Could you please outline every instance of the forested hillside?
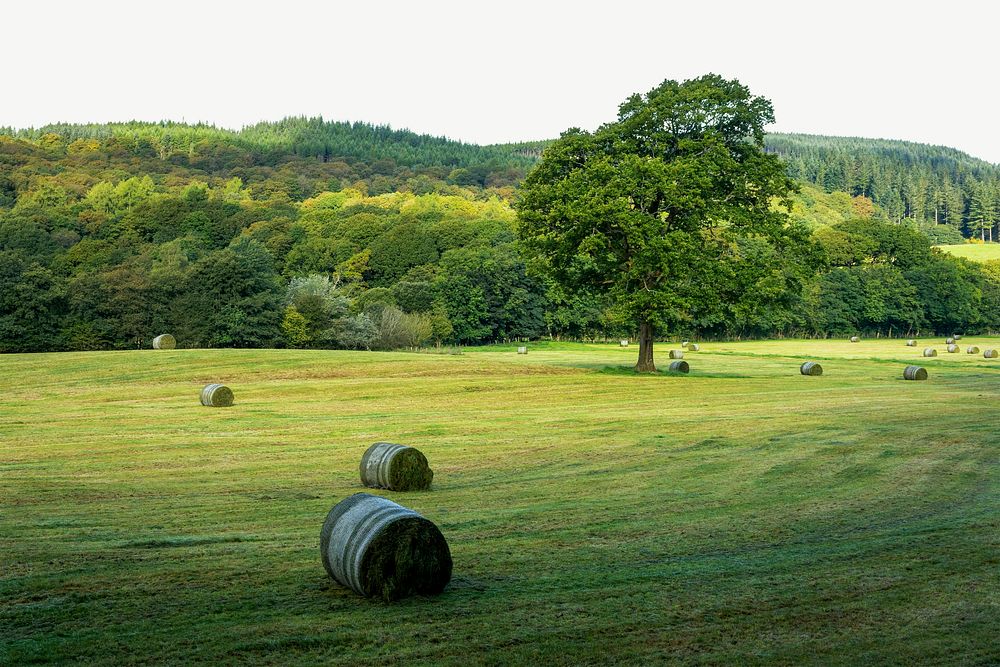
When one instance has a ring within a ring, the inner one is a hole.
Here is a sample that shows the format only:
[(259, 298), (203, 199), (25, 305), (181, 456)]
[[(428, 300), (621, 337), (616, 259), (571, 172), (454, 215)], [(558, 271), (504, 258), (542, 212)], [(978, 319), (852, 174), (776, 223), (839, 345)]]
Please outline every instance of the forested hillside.
[[(629, 329), (609, 316), (601, 295), (568, 295), (537, 277), (514, 239), (516, 187), (548, 142), (483, 147), (369, 125), (293, 119), (232, 131), (173, 123), (52, 126), (31, 131), (0, 131), (0, 352), (145, 347), (156, 333), (172, 332), (183, 346), (263, 346), (385, 348), (526, 338), (630, 335)], [(902, 149), (876, 161), (877, 150), (836, 153), (836, 141), (787, 136), (770, 145), (785, 152), (807, 180), (793, 197), (790, 222), (812, 230), (813, 267), (782, 265), (767, 248), (748, 241), (734, 246), (750, 288), (710, 311), (683, 313), (680, 329), (665, 334), (711, 336), (816, 335), (988, 329), (1000, 327), (1000, 270), (991, 262), (979, 265), (936, 253), (914, 224), (890, 224), (900, 216), (871, 202), (885, 195), (884, 183), (951, 177), (952, 187), (988, 187), (993, 167), (945, 150), (914, 148), (910, 159)], [(844, 181), (844, 191), (824, 192), (839, 183), (827, 173), (869, 164), (868, 181)], [(926, 206), (915, 220), (934, 220)], [(946, 212), (940, 228), (952, 229)]]
[[(829, 192), (840, 191), (871, 198), (894, 222), (908, 220), (918, 224), (929, 234), (947, 239), (947, 230), (934, 229), (934, 225), (944, 224), (965, 236), (994, 240), (1000, 220), (1000, 168), (951, 148), (898, 141), (791, 134), (771, 134), (766, 139), (766, 148), (784, 159), (793, 178), (820, 186)], [(952, 232), (950, 240), (957, 240), (958, 235)]]

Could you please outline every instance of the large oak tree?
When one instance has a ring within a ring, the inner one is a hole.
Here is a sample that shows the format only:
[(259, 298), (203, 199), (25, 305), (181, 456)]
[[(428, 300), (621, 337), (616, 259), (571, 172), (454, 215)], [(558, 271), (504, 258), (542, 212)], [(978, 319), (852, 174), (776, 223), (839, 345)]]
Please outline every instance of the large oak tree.
[(539, 163), (526, 178), (518, 205), (520, 238), (554, 279), (569, 290), (605, 294), (619, 318), (638, 327), (640, 348), (636, 371), (653, 373), (653, 334), (712, 320), (712, 313), (724, 311), (750, 284), (745, 277), (760, 274), (747, 268), (752, 259), (740, 250), (748, 239), (774, 246), (772, 258), (795, 253), (806, 238), (773, 203), (785, 200), (794, 187), (778, 157), (764, 152), (764, 126), (774, 121), (772, 104), (736, 81), (710, 74), (680, 83), (668, 79), (645, 95), (632, 95), (620, 107), (617, 121), (603, 125), (593, 133), (571, 128), (545, 150)]

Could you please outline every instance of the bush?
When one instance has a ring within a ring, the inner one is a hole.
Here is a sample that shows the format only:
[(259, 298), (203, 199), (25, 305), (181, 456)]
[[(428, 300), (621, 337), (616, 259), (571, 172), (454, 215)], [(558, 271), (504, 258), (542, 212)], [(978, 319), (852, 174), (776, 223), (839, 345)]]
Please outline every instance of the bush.
[(344, 349), (371, 349), (374, 345), (378, 336), (378, 329), (370, 317), (366, 314), (360, 314), (340, 319), (329, 329), (324, 334), (324, 342)]
[(381, 349), (393, 349), (417, 347), (431, 340), (434, 333), (434, 328), (431, 318), (427, 315), (419, 313), (405, 313), (392, 305), (383, 309), (378, 330), (377, 347)]

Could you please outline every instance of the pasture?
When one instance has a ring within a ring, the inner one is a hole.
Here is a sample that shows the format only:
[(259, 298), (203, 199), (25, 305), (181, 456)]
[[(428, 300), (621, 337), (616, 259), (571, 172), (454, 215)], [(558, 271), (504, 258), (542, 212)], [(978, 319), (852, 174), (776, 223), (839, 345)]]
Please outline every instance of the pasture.
[(964, 244), (942, 245), (936, 247), (949, 254), (981, 262), (1000, 259), (1000, 243), (962, 243)]
[[(634, 376), (636, 345), (530, 344), (524, 356), (513, 345), (467, 349), (463, 355), (283, 350), (173, 350), (0, 356), (0, 662), (277, 664), (727, 664), (995, 664), (1000, 661), (1000, 361), (964, 354), (965, 346), (1000, 347), (1000, 339), (966, 337), (960, 354), (947, 354), (938, 338), (907, 348), (901, 340), (708, 343), (689, 355), (690, 375)], [(438, 525), (450, 543), (455, 575), (441, 596), (386, 603), (361, 597), (329, 580), (319, 560), (318, 532), (331, 505), (360, 489), (358, 463), (366, 448), (378, 439), (413, 445), (427, 455), (435, 477), (430, 492), (376, 492), (418, 511)], [(199, 390), (209, 382), (223, 382), (236, 393), (233, 407), (218, 410), (199, 405)], [(904, 382), (902, 369), (911, 362), (929, 369), (929, 381)], [(823, 364), (820, 378), (799, 375), (805, 359)], [(664, 370), (675, 345), (659, 344), (656, 362)], [(939, 347), (939, 358), (920, 358), (924, 346)]]

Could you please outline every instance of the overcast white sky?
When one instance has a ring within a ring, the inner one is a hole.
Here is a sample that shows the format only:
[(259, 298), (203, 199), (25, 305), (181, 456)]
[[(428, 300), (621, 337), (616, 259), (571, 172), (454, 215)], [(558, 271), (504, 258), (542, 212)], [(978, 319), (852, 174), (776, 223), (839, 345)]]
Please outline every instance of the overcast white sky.
[(778, 120), (772, 130), (903, 139), (956, 147), (992, 162), (999, 163), (997, 46), (1000, 11), (987, 1), (909, 2), (881, 1), (793, 2), (771, 1), (557, 2), (333, 1), (312, 3), (296, 0), (262, 3), (215, 1), (146, 2), (10, 0), (0, 9), (0, 126), (29, 127), (58, 121), (169, 120), (204, 121), (231, 128), (290, 115), (320, 115), (329, 120), (361, 120), (479, 143), (551, 138), (572, 125), (590, 129), (615, 118), (618, 104), (631, 93), (647, 91), (662, 80), (691, 78), (710, 71), (738, 79), (773, 102)]

